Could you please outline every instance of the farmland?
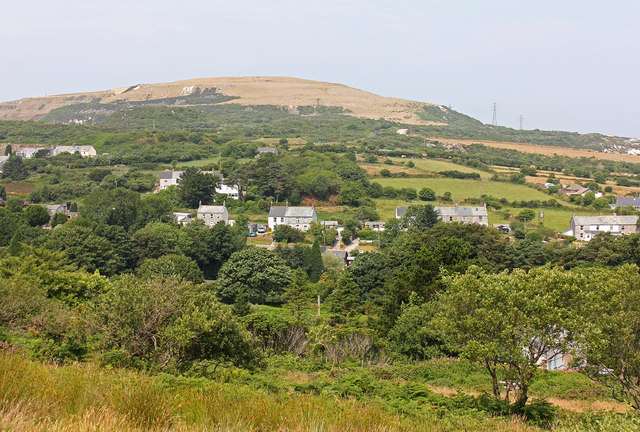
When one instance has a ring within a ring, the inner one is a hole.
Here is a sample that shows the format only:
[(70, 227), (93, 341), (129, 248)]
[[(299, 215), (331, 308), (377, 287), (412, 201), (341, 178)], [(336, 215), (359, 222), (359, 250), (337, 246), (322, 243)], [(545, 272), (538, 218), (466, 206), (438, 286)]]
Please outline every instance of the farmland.
[(384, 186), (391, 186), (397, 188), (414, 188), (418, 190), (424, 187), (433, 189), (437, 195), (441, 195), (446, 192), (450, 192), (453, 200), (458, 201), (468, 198), (479, 198), (483, 195), (491, 195), (498, 198), (505, 198), (511, 201), (516, 200), (549, 200), (551, 197), (543, 192), (524, 185), (501, 182), (494, 182), (463, 179), (439, 178), (381, 178), (374, 180)]

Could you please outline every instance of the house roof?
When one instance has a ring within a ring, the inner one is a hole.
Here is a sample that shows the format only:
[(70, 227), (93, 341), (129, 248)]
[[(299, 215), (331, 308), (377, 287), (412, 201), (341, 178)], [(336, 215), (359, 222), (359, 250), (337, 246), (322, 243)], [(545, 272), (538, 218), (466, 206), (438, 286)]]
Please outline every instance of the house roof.
[(346, 259), (348, 256), (348, 252), (345, 250), (341, 250), (327, 249), (326, 252), (327, 253), (338, 257), (342, 259)]
[(399, 218), (404, 217), (408, 208), (409, 207), (403, 206), (400, 206), (396, 207), (396, 217)]
[(183, 173), (183, 171), (162, 171), (160, 174), (160, 179), (179, 179), (180, 177)]
[(273, 147), (264, 147), (262, 148), (258, 148), (258, 151), (261, 153), (273, 153), (278, 154), (278, 152), (277, 148)]
[(625, 215), (593, 215), (589, 216), (573, 216), (573, 220), (575, 225), (634, 225), (637, 223), (639, 216), (635, 215), (623, 216)]
[(225, 212), (226, 210), (226, 206), (222, 205), (200, 205), (198, 209), (198, 213), (206, 213), (221, 214)]
[(635, 206), (640, 206), (640, 197), (618, 197), (616, 201), (616, 206), (618, 206), (623, 207), (628, 205)]
[(286, 213), (287, 207), (279, 206), (272, 206), (270, 209), (268, 217), (285, 217)]
[(448, 207), (440, 206), (433, 207), (442, 217), (447, 216), (488, 216), (487, 210), (485, 206), (446, 206)]
[(306, 206), (278, 206), (274, 207), (272, 206), (269, 213), (269, 217), (291, 217), (308, 218), (312, 218), (315, 212), (315, 208)]

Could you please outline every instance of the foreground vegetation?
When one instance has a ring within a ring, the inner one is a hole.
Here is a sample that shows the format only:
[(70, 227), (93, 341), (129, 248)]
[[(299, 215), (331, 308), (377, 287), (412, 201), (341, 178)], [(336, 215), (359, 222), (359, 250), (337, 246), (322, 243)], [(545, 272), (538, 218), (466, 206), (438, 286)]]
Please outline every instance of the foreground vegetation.
[[(367, 379), (362, 373), (343, 371), (326, 381), (332, 392), (320, 395), (302, 389), (313, 389), (313, 383), (304, 383), (307, 376), (319, 377), (318, 373), (298, 373), (283, 385), (268, 376), (243, 377), (229, 371), (216, 380), (176, 377), (168, 375), (150, 376), (141, 372), (105, 369), (94, 363), (65, 366), (45, 365), (25, 359), (23, 355), (5, 350), (0, 355), (0, 425), (4, 430), (33, 431), (108, 430), (130, 431), (155, 430), (189, 431), (194, 430), (229, 431), (286, 430), (343, 431), (434, 431), (438, 430), (509, 431), (531, 431), (539, 429), (518, 418), (486, 417), (486, 410), (497, 409), (489, 403), (477, 404), (472, 397), (458, 395), (442, 396), (417, 383), (394, 384), (397, 376), (414, 380), (420, 375), (447, 374), (444, 362), (412, 368), (384, 368), (375, 372), (391, 385)], [(625, 414), (580, 414), (565, 412), (554, 422), (553, 429), (560, 431), (584, 431), (596, 429), (601, 431), (636, 430), (640, 425), (639, 418)], [(385, 400), (376, 395), (372, 387), (387, 387)], [(462, 379), (469, 366), (454, 371), (454, 378)], [(557, 379), (548, 384), (558, 385)]]

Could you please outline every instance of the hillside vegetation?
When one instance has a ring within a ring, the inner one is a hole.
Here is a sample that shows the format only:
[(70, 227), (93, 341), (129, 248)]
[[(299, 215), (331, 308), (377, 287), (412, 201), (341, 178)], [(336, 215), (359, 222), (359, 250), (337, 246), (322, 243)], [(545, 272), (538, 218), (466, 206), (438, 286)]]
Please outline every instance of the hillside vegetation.
[[(162, 84), (140, 84), (111, 90), (32, 98), (0, 103), (0, 119), (11, 120), (30, 120), (74, 124), (101, 124), (116, 112), (118, 118), (124, 118), (120, 111), (138, 107), (192, 107), (201, 111), (222, 104), (235, 104), (243, 108), (273, 106), (293, 117), (319, 114), (324, 109), (359, 118), (396, 122), (396, 128), (411, 127), (411, 131), (425, 137), (488, 140), (601, 150), (628, 145), (624, 139), (595, 133), (583, 135), (576, 133), (554, 131), (522, 130), (486, 125), (475, 119), (446, 107), (428, 103), (381, 96), (338, 84), (283, 77), (235, 77), (231, 78), (202, 78)], [(192, 118), (185, 122), (184, 127), (202, 127), (203, 118)], [(118, 124), (122, 126), (131, 126), (129, 119)], [(216, 122), (208, 119), (209, 127)]]

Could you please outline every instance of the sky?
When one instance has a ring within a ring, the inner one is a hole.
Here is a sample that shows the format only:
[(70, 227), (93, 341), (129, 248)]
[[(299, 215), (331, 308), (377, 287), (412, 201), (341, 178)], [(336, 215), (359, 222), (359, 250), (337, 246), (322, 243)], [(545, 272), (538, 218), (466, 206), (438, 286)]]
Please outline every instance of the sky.
[(166, 82), (202, 77), (239, 76), (285, 76), (340, 83), (381, 95), (448, 105), (485, 123), (492, 123), (493, 103), (497, 104), (498, 125), (519, 128), (521, 115), (524, 129), (569, 130), (583, 133), (594, 132), (640, 138), (640, 1), (552, 0), (483, 0), (347, 0), (226, 0), (2, 0), (0, 19), (0, 101), (52, 94), (103, 90), (143, 83)]

